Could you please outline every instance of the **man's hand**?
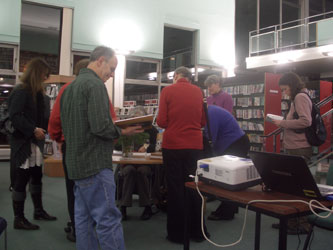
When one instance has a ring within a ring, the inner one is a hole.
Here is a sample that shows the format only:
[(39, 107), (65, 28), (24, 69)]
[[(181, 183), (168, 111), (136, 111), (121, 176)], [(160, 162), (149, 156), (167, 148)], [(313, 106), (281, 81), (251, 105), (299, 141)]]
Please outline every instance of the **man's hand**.
[(34, 131), (34, 134), (37, 140), (44, 140), (45, 138), (45, 133), (46, 131), (44, 129), (36, 127)]
[(144, 132), (144, 128), (143, 130), (142, 126), (130, 126), (124, 129), (121, 129), (121, 134), (124, 135), (131, 135), (140, 133)]

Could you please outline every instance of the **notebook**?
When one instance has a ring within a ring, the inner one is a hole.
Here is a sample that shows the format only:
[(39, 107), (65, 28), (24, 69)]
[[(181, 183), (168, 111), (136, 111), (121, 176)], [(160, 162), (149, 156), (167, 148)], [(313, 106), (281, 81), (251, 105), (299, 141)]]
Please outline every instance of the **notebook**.
[[(266, 187), (270, 190), (309, 198), (322, 200), (327, 195), (333, 194), (333, 186), (319, 184), (317, 185), (314, 179), (304, 158), (299, 156), (295, 156), (283, 154), (260, 152), (250, 152), (250, 157), (252, 160)], [(320, 191), (321, 188), (323, 192)]]

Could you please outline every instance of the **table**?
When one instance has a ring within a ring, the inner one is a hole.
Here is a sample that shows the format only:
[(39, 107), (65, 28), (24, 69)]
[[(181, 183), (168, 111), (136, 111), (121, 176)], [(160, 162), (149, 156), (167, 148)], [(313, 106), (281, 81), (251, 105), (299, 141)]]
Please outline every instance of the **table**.
[[(307, 204), (294, 202), (292, 203), (254, 203), (249, 206), (249, 210), (256, 212), (255, 235), (255, 244), (254, 249), (257, 250), (260, 248), (260, 238), (261, 214), (263, 214), (280, 219), (279, 240), (278, 250), (283, 250), (287, 249), (287, 220), (294, 217), (305, 216), (312, 213)], [(199, 182), (199, 188), (202, 193), (216, 196), (217, 198), (232, 201), (240, 207), (245, 207), (249, 201), (256, 200), (300, 200), (309, 201), (310, 199), (282, 193), (274, 192), (262, 192), (261, 186), (257, 186), (239, 191), (229, 191), (216, 186)], [(195, 189), (196, 187), (194, 182), (189, 182), (184, 185), (191, 189)], [(332, 206), (332, 202), (324, 201), (323, 204), (328, 207)], [(189, 249), (189, 243), (188, 240), (184, 244), (184, 249)]]
[(149, 157), (151, 156), (146, 157), (143, 155), (134, 155), (133, 157), (127, 158), (123, 157), (120, 155), (113, 155), (112, 159), (114, 164), (132, 164), (137, 165), (135, 164), (150, 165), (159, 165), (163, 164), (163, 159), (161, 158), (155, 158)]

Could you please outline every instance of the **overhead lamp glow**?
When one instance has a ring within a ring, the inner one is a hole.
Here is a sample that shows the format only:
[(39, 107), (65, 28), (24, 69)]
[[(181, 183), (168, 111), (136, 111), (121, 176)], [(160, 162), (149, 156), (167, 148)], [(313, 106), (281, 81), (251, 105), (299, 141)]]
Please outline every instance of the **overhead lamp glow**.
[[(211, 58), (218, 64), (222, 66), (223, 66), (223, 68), (227, 70), (227, 76), (229, 77), (234, 76), (235, 62), (235, 47), (234, 40), (225, 38), (228, 37), (228, 34), (222, 34), (224, 35), (217, 36), (213, 41), (211, 47)], [(233, 37), (233, 34), (230, 34), (230, 37)]]
[(100, 32), (100, 39), (101, 43), (112, 48), (116, 50), (117, 53), (125, 55), (137, 51), (142, 47), (143, 41), (143, 35), (140, 28), (133, 22), (129, 20), (115, 19), (105, 24), (102, 28)]

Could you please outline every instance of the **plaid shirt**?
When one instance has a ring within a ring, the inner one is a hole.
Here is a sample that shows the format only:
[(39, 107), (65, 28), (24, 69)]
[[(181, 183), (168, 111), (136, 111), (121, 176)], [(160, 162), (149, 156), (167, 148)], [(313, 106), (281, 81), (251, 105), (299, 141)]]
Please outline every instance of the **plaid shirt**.
[(77, 78), (65, 90), (61, 99), (61, 121), (66, 144), (66, 161), (69, 179), (82, 179), (97, 174), (103, 169), (108, 168), (112, 168), (112, 163), (113, 141), (120, 136), (121, 130), (113, 124), (110, 114), (110, 108), (108, 95), (105, 85), (95, 72), (87, 68), (81, 70)]

